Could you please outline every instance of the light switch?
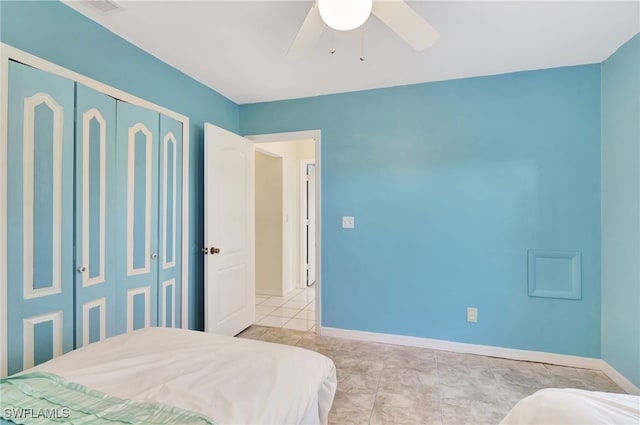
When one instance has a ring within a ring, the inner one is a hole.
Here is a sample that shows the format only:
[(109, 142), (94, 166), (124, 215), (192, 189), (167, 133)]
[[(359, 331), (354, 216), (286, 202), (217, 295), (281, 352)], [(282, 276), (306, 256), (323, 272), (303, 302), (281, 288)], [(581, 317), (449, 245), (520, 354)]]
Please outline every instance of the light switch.
[(342, 228), (354, 228), (355, 221), (353, 216), (343, 216), (342, 219)]
[(475, 307), (468, 307), (467, 310), (467, 322), (473, 323), (477, 323), (478, 321), (478, 309)]

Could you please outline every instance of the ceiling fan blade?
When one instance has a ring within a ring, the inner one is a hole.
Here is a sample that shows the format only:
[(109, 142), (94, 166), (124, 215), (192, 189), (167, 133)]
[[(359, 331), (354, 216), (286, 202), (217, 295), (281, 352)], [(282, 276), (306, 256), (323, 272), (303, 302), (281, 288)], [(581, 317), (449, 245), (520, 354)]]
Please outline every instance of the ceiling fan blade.
[(292, 58), (300, 57), (310, 53), (313, 49), (324, 31), (325, 25), (321, 17), (317, 6), (317, 2), (314, 2), (288, 52), (287, 57)]
[(421, 16), (416, 12), (403, 0), (374, 0), (372, 13), (395, 32), (417, 51), (421, 51), (433, 45), (440, 37), (439, 33)]

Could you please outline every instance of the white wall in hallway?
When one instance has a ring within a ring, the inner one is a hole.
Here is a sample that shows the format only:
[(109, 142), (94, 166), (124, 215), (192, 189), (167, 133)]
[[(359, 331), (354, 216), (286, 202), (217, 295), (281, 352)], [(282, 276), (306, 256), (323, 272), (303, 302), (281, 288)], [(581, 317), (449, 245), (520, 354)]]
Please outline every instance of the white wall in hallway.
[(255, 285), (257, 294), (283, 296), (283, 222), (281, 218), (283, 210), (283, 186), (282, 182), (283, 164), (283, 158), (255, 151), (255, 240), (256, 244), (255, 261), (255, 270), (256, 276)]
[(305, 285), (305, 282), (299, 282), (301, 274), (301, 257), (302, 253), (300, 249), (301, 241), (300, 231), (301, 227), (300, 218), (301, 199), (300, 164), (301, 159), (315, 159), (315, 140), (302, 140), (300, 141), (257, 143), (256, 148), (273, 154), (282, 157), (283, 163), (282, 179), (283, 183), (283, 215), (282, 219), (283, 231), (283, 294), (287, 293), (293, 289)]

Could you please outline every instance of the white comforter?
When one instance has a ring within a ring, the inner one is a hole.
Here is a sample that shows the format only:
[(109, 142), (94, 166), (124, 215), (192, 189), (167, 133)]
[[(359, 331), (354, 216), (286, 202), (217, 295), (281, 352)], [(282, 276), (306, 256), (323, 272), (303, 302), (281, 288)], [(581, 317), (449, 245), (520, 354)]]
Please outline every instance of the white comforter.
[(122, 398), (145, 402), (158, 402), (204, 414), (219, 424), (273, 424), (326, 423), (336, 387), (336, 371), (333, 362), (328, 358), (312, 351), (290, 346), (177, 329), (147, 328), (107, 339), (61, 356), (25, 372), (38, 370), (53, 373), (73, 382)]
[(541, 390), (518, 402), (502, 421), (499, 425), (552, 425), (625, 424), (636, 425), (640, 424), (640, 397), (632, 395), (596, 392), (574, 389), (550, 389)]

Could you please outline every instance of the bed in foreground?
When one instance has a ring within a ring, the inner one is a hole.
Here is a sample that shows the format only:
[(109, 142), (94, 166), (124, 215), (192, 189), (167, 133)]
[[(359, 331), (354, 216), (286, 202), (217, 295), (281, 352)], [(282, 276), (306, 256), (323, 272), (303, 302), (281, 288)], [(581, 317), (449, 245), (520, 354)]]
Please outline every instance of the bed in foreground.
[[(180, 417), (180, 423), (186, 423), (188, 414), (190, 423), (243, 424), (326, 424), (336, 387), (336, 368), (330, 359), (317, 353), (296, 347), (178, 329), (147, 328), (107, 339), (71, 352), (16, 375), (11, 386), (23, 386), (28, 393), (32, 388), (24, 387), (25, 375), (35, 379), (33, 385), (48, 387), (57, 394), (69, 390), (77, 392), (78, 388), (67, 388), (69, 383), (79, 384), (80, 393), (71, 395), (70, 405), (86, 399), (90, 405), (121, 399), (144, 409), (154, 404), (161, 408), (158, 417), (166, 413)], [(7, 383), (3, 381), (3, 400), (9, 393)], [(20, 388), (12, 388), (12, 392), (21, 393)]]
[(640, 424), (640, 397), (632, 395), (589, 391), (576, 389), (563, 389), (549, 388), (538, 391), (532, 395), (519, 401), (501, 422), (500, 425), (549, 425), (553, 424), (574, 425), (601, 424), (626, 424), (635, 425)]

